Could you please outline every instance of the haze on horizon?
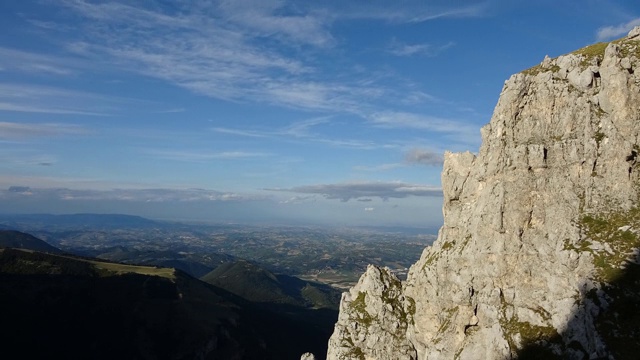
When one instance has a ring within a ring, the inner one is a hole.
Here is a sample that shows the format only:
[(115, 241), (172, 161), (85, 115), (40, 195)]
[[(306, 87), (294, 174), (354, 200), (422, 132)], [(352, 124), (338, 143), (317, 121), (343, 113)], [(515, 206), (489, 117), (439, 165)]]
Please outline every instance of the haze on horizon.
[(554, 57), (592, 43), (620, 37), (640, 22), (640, 4), (632, 0), (576, 1), (402, 1), (298, 2), (281, 0), (201, 1), (59, 1), (0, 2), (0, 213), (121, 213), (168, 219), (240, 222), (434, 227), (442, 224), (440, 175), (444, 151), (479, 151), (481, 126), (488, 122), (504, 81), (512, 74), (535, 65), (547, 55)]

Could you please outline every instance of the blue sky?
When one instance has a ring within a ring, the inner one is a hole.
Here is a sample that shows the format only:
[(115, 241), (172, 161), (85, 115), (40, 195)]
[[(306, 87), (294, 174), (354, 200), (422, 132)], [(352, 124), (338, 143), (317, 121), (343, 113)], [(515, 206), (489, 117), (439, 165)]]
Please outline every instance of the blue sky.
[(174, 0), (150, 1), (26, 0), (0, 2), (0, 212), (72, 213), (76, 212), (125, 213), (166, 219), (296, 224), (440, 226), (442, 220), (440, 175), (444, 150), (478, 152), (481, 126), (488, 122), (503, 84), (510, 75), (539, 63), (547, 55), (554, 57), (598, 41), (621, 37), (640, 21), (640, 4), (635, 1), (386, 1)]

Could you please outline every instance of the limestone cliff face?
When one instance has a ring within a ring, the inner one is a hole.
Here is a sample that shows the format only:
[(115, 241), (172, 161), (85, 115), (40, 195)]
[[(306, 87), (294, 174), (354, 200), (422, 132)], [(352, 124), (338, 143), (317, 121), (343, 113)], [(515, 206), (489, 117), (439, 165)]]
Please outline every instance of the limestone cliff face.
[(411, 268), (406, 282), (400, 282), (388, 270), (370, 267), (353, 289), (343, 295), (339, 319), (329, 343), (328, 359), (506, 359), (544, 354), (545, 358), (620, 358), (639, 350), (637, 329), (638, 282), (628, 274), (637, 270), (640, 227), (638, 204), (640, 172), (636, 165), (640, 146), (640, 28), (634, 29), (627, 37), (607, 44), (597, 44), (554, 59), (545, 58), (541, 64), (506, 81), (490, 123), (482, 129), (483, 142), (478, 155), (446, 153), (442, 179), (444, 195), (444, 224), (434, 245), (425, 250), (420, 260)]

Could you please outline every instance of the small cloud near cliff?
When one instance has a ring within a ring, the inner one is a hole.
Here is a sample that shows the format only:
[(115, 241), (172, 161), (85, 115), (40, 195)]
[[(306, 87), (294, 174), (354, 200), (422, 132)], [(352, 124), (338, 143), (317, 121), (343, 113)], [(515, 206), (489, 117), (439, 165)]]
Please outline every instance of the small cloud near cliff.
[(621, 37), (625, 35), (636, 26), (640, 26), (640, 18), (636, 18), (628, 22), (612, 26), (608, 26), (599, 28), (597, 32), (597, 40), (600, 41), (609, 40), (609, 39)]
[(405, 161), (410, 164), (414, 164), (429, 165), (438, 166), (442, 164), (444, 160), (441, 153), (428, 150), (415, 148), (409, 151), (405, 156)]

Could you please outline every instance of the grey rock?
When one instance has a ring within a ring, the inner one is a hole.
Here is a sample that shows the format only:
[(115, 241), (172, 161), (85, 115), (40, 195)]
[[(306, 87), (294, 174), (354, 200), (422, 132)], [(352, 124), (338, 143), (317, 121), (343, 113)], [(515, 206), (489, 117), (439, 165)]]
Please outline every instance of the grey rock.
[(632, 39), (637, 37), (640, 36), (640, 26), (636, 26), (631, 30), (630, 31), (627, 36), (628, 39)]
[(308, 352), (301, 355), (301, 356), (300, 360), (315, 360), (316, 358), (314, 354)]

